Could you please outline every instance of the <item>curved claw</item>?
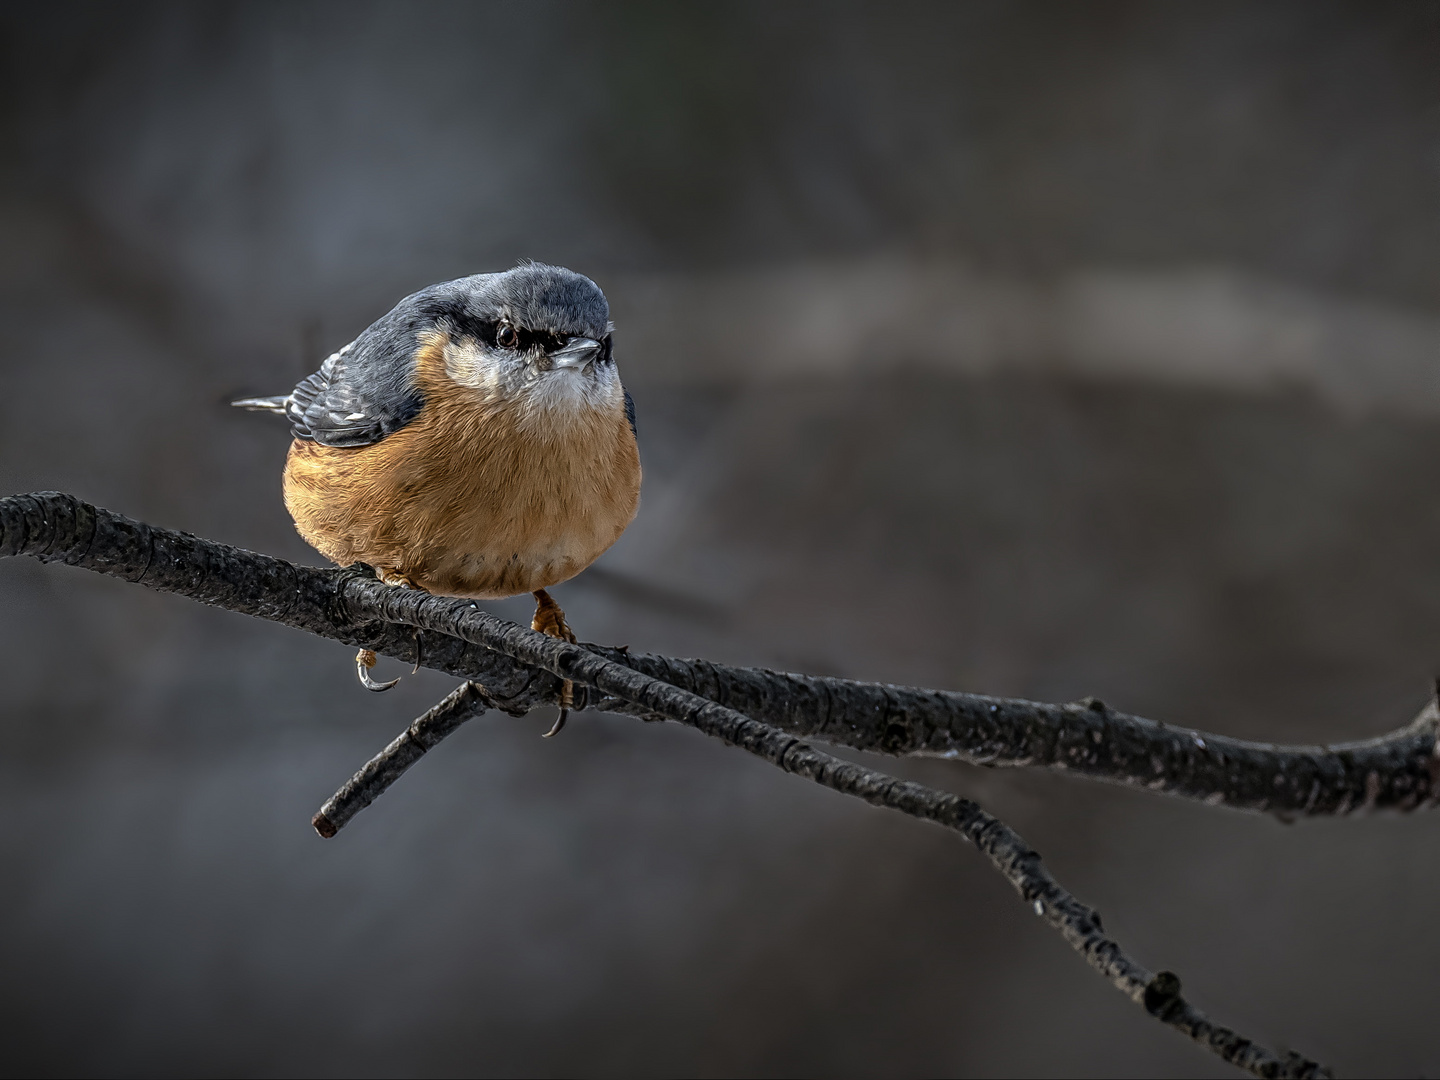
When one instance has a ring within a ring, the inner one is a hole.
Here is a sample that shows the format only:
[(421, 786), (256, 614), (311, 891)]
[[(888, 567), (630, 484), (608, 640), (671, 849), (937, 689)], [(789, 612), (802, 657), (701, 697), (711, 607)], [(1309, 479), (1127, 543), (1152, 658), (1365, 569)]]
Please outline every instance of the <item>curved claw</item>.
[(566, 723), (569, 711), (568, 709), (562, 708), (554, 724), (550, 730), (542, 735), (543, 738), (552, 738), (562, 730)]
[(564, 727), (573, 704), (573, 693), (574, 683), (570, 680), (564, 680), (561, 686), (560, 703), (560, 712), (552, 728), (541, 737), (551, 738), (558, 734)]
[(372, 679), (369, 674), (369, 669), (374, 667), (377, 661), (376, 655), (373, 651), (366, 649), (360, 649), (356, 656), (356, 668), (357, 676), (362, 686), (373, 692), (380, 692), (390, 689), (400, 681), (399, 676), (384, 683)]
[(414, 634), (414, 638), (416, 650), (416, 658), (412, 670), (411, 675), (417, 674), (420, 669), (423, 655), (422, 648), (422, 642), (419, 628), (415, 628)]

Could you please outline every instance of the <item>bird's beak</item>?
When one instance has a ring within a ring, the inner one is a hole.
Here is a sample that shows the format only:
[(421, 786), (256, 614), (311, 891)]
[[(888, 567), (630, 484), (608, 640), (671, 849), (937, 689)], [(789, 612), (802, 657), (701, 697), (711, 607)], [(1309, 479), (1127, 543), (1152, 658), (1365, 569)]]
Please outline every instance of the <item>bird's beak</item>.
[(584, 369), (594, 361), (601, 348), (601, 343), (589, 337), (571, 336), (563, 347), (549, 355), (555, 369)]

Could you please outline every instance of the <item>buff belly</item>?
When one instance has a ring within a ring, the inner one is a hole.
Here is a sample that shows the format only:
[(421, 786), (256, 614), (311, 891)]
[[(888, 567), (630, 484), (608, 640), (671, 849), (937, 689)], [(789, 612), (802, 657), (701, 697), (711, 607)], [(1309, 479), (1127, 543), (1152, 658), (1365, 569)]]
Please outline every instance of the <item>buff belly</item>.
[(480, 400), (444, 378), (421, 358), (422, 383), (428, 383), (425, 408), (413, 422), (368, 447), (336, 448), (297, 438), (290, 448), (284, 479), (284, 501), (303, 538), (337, 564), (367, 563), (388, 580), (397, 580), (437, 594), (482, 598), (510, 596), (550, 586), (577, 574), (615, 542), (636, 514), (640, 482), (638, 451), (622, 407), (569, 413), (545, 422)]

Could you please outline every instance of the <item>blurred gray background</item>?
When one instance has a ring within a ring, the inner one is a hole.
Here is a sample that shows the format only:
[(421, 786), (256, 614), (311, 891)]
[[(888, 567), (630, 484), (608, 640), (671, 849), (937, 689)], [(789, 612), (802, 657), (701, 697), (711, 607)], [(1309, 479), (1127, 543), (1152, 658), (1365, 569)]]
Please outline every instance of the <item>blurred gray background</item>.
[[(647, 470), (641, 517), (594, 572), (556, 590), (582, 637), (673, 654), (1054, 700), (1093, 694), (1125, 709), (1236, 736), (1301, 742), (1366, 736), (1409, 720), (1440, 665), (1440, 10), (1433, 4), (7, 4), (0, 176), (0, 492), (56, 488), (153, 522), (314, 564), (279, 502), (284, 425), (225, 407), (233, 395), (283, 392), (410, 290), (530, 257), (581, 269), (608, 291)], [(938, 830), (848, 802), (686, 730), (586, 714), (543, 743), (548, 717), (483, 719), (462, 730), (330, 843), (307, 820), (332, 789), (454, 682), (425, 672), (383, 697), (360, 690), (343, 647), (65, 567), (0, 561), (0, 1070), (9, 1075), (1227, 1075), (1217, 1061), (1147, 1018), (1086, 968), (973, 851)], [(1199, 1006), (1254, 1037), (1321, 1057), (1349, 1074), (1435, 1075), (1440, 820), (1390, 817), (1284, 824), (1065, 779), (920, 761), (880, 764), (979, 799), (1018, 828), (1145, 964), (1177, 970)]]

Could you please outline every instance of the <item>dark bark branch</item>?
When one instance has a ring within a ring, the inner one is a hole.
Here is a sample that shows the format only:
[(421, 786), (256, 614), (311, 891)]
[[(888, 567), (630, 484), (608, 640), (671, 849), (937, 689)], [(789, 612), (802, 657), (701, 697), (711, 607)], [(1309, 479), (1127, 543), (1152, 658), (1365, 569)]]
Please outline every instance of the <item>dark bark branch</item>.
[[(968, 799), (907, 782), (816, 750), (785, 731), (594, 651), (560, 642), (479, 611), (473, 603), (384, 586), (364, 573), (312, 571), (182, 534), (147, 527), (56, 493), (0, 499), (0, 555), (26, 554), (83, 566), (412, 660), (416, 647), (409, 626), (429, 630), (437, 639), (424, 645), (426, 665), (482, 679), (488, 694), (517, 710), (542, 696), (554, 701), (560, 680), (572, 680), (601, 692), (591, 703), (685, 723), (830, 789), (949, 828), (974, 843), (1049, 923), (1098, 971), (1159, 1020), (1180, 1030), (1225, 1060), (1260, 1076), (1325, 1076), (1323, 1067), (1294, 1053), (1281, 1058), (1229, 1029), (1214, 1025), (1180, 995), (1179, 979), (1167, 972), (1154, 974), (1133, 960), (1102, 931), (1099, 916), (1056, 882), (1018, 834)], [(426, 749), (464, 719), (466, 695), (459, 690), (398, 739), (317, 815), (325, 826), (338, 827), (330, 813), (352, 815)], [(869, 721), (883, 731), (898, 721), (894, 689), (845, 684), (884, 695), (885, 707)], [(753, 674), (705, 664), (712, 692), (721, 679)], [(835, 694), (818, 721), (828, 730), (835, 722)], [(788, 677), (787, 683), (825, 688), (825, 681)], [(792, 697), (783, 707), (792, 718), (800, 705)], [(997, 699), (977, 699), (995, 716)], [(507, 665), (494, 662), (498, 652), (520, 663)], [(549, 673), (549, 686), (542, 685), (536, 669)]]
[[(1440, 712), (1430, 705), (1410, 725), (1375, 739), (1329, 746), (1275, 746), (1177, 728), (1109, 709), (1101, 703), (1056, 704), (782, 673), (586, 646), (596, 654), (734, 709), (790, 733), (879, 753), (936, 755), (994, 767), (1043, 767), (1218, 805), (1291, 817), (1432, 806), (1440, 795), (1440, 771), (1436, 735)], [(342, 584), (356, 572), (314, 569), (134, 521), (57, 492), (0, 498), (0, 556), (25, 554), (91, 569), (303, 630), (413, 663), (417, 642), (409, 629), (353, 617), (339, 603)], [(558, 703), (559, 680), (451, 635), (432, 632), (423, 639), (424, 666), (482, 683), (500, 708), (518, 714), (541, 704)], [(643, 716), (646, 711), (601, 691), (580, 705)]]
[(1152, 973), (1128, 956), (1114, 939), (1105, 936), (1098, 912), (1079, 901), (1048, 873), (1038, 855), (1017, 833), (971, 800), (899, 779), (814, 749), (794, 736), (690, 692), (594, 654), (483, 612), (472, 602), (396, 588), (356, 575), (343, 583), (344, 602), (351, 614), (455, 635), (656, 714), (694, 728), (835, 791), (951, 829), (974, 844), (1034, 908), (1094, 968), (1151, 1015), (1182, 1032), (1233, 1065), (1264, 1077), (1330, 1075), (1322, 1065), (1293, 1052), (1283, 1058), (1236, 1032), (1212, 1022), (1180, 995), (1180, 980), (1170, 972)]
[(331, 797), (312, 818), (312, 824), (321, 837), (332, 839), (347, 822), (382, 794), (422, 756), (465, 722), (484, 713), (491, 703), (476, 684), (467, 681), (421, 716), (371, 760)]
[(599, 650), (614, 659), (797, 734), (876, 753), (940, 757), (993, 767), (1039, 767), (1240, 810), (1270, 812), (1282, 818), (1341, 815), (1360, 810), (1429, 808), (1440, 798), (1440, 746), (1436, 746), (1440, 712), (1431, 701), (1409, 725), (1377, 738), (1322, 746), (1278, 746), (1172, 726), (1113, 710), (1098, 700), (1058, 704), (801, 675), (636, 654), (623, 657)]

